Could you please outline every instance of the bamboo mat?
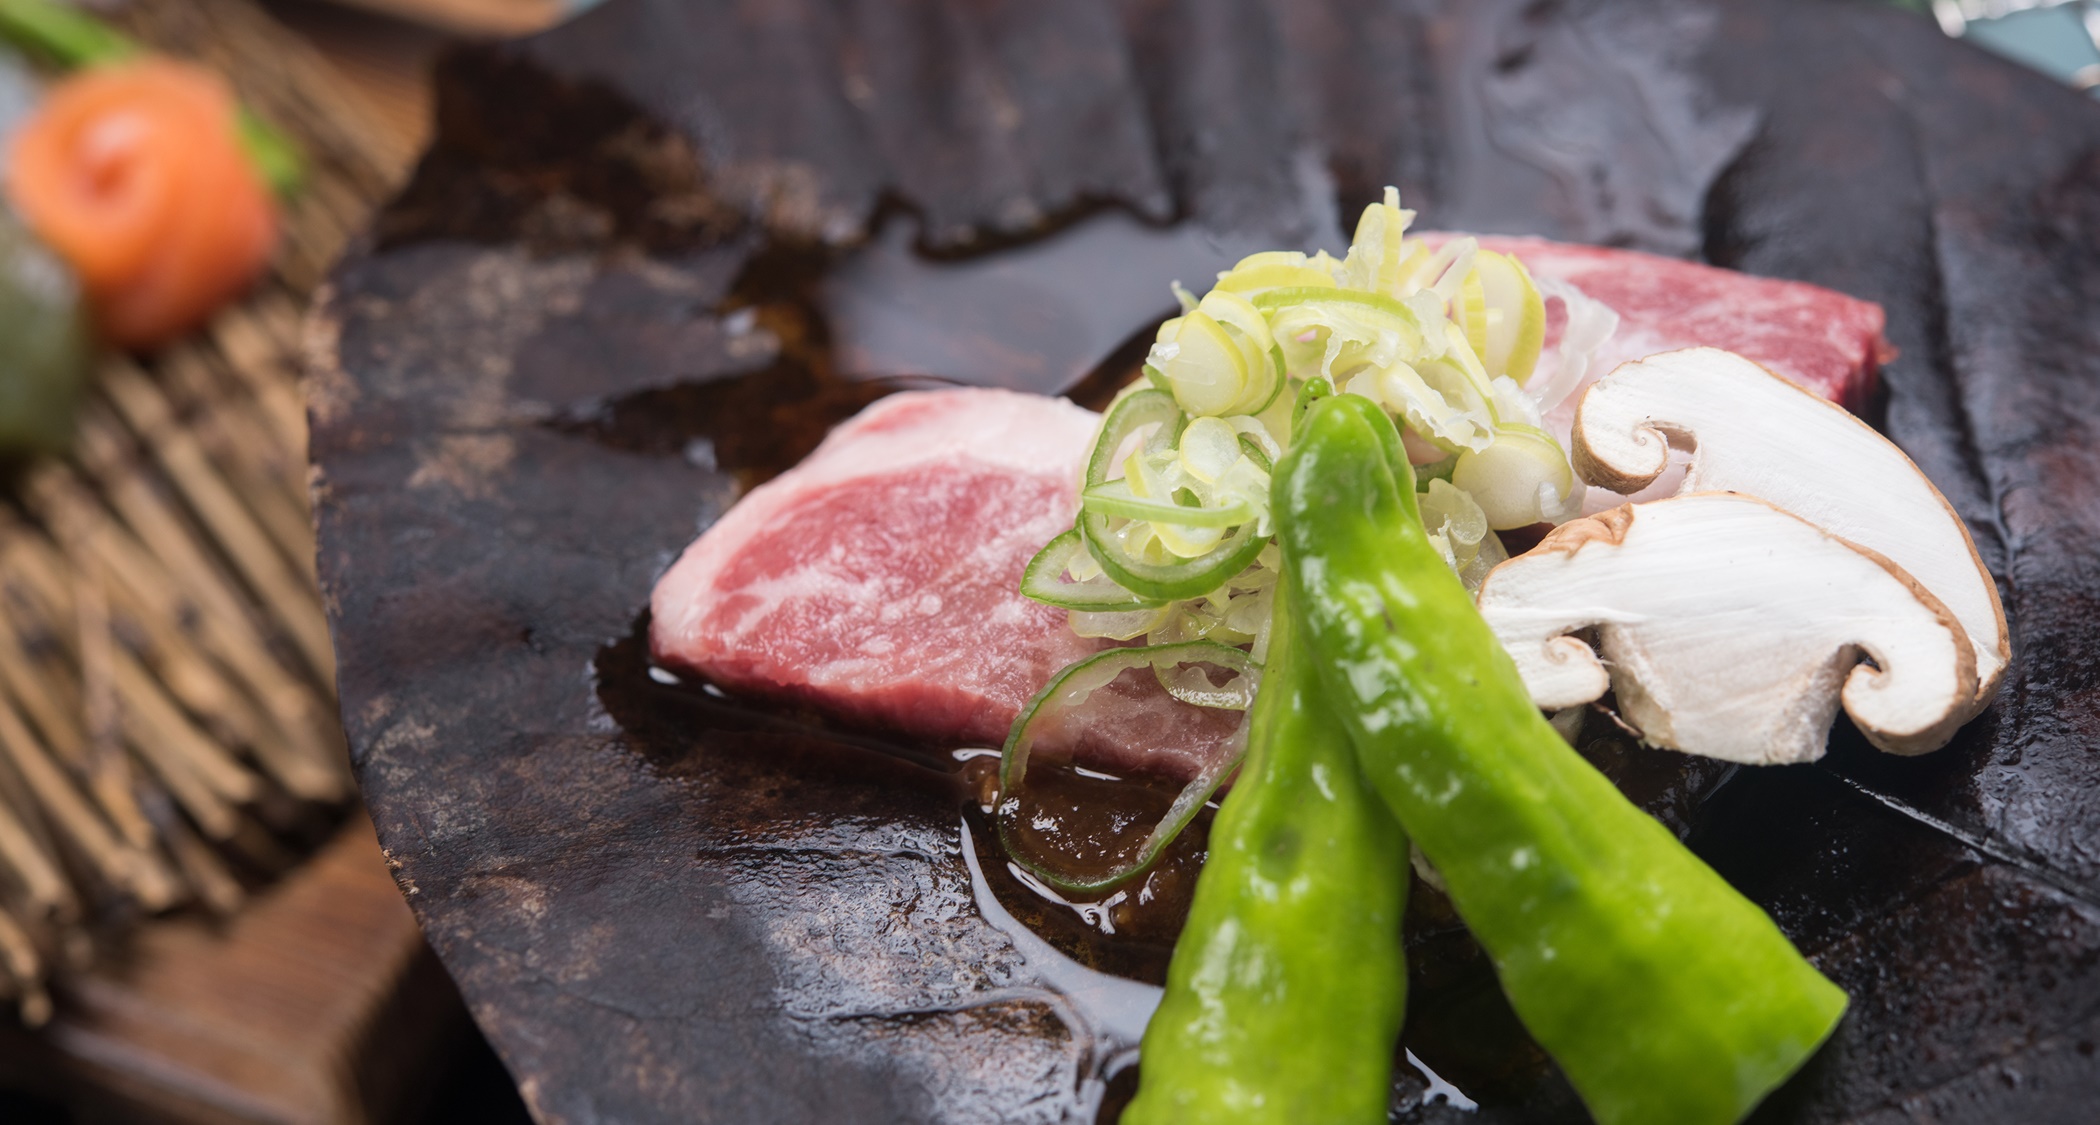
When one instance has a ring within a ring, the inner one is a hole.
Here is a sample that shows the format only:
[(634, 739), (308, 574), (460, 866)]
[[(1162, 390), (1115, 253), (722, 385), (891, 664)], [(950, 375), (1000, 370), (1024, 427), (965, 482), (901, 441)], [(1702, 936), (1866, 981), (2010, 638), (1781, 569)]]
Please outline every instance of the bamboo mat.
[(353, 794), (333, 693), (332, 651), (314, 575), (306, 464), (306, 417), (297, 375), (306, 299), (378, 199), (406, 173), (417, 140), (378, 119), (317, 53), (245, 0), (135, 0), (113, 17), (144, 42), (225, 72), (250, 107), (303, 142), (310, 165), (306, 187), (286, 209), (283, 242), (269, 277), (197, 335), (150, 358), (106, 357), (70, 456), (27, 466), (0, 507), (0, 992), (33, 1024), (49, 1017), (48, 974), (89, 962), (134, 919), (186, 907), (226, 914), (323, 838)]

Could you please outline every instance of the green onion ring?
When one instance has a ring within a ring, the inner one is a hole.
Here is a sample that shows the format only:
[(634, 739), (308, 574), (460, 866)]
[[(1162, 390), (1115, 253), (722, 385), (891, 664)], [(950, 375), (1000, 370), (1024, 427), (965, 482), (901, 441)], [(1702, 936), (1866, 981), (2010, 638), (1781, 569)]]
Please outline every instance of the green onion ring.
[(1132, 859), (1093, 879), (1076, 879), (1047, 867), (1028, 854), (1009, 830), (1015, 793), (1026, 774), (1037, 721), (1064, 708), (1080, 705), (1127, 670), (1148, 666), (1157, 670), (1207, 663), (1233, 670), (1237, 677), (1218, 691), (1220, 700), (1233, 700), (1230, 709), (1244, 709), (1252, 703), (1262, 667), (1242, 650), (1207, 640), (1160, 645), (1108, 649), (1069, 665), (1050, 680), (1024, 707), (1002, 748), (998, 826), (1003, 847), (1011, 859), (1061, 893), (1087, 895), (1103, 892), (1147, 870), (1244, 758), (1248, 733), (1244, 719), (1221, 754), (1213, 758), (1181, 791)]

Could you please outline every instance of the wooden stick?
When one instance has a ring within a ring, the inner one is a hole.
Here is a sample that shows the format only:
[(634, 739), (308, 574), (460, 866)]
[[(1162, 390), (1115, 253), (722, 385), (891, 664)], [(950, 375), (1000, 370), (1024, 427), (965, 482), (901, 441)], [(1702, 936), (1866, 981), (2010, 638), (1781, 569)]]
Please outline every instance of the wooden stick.
[(126, 743), (160, 782), (174, 802), (208, 835), (215, 839), (230, 838), (237, 828), (237, 814), (229, 802), (189, 769), (188, 764), (181, 756), (167, 752), (148, 732), (127, 729)]
[(334, 802), (350, 793), (346, 761), (339, 738), (331, 737), (333, 703), (270, 658), (261, 636), (250, 629), (246, 614), (232, 616), (193, 604), (153, 552), (96, 506), (70, 473), (56, 469), (38, 474), (31, 484), (31, 498), (47, 520), (70, 521), (76, 528), (83, 551), (141, 613), (161, 621), (165, 630), (182, 628), (242, 686), (237, 697), (258, 702), (274, 726), (249, 744), (273, 775), (294, 794), (309, 801)]
[[(324, 704), (309, 689), (283, 673), (258, 649), (240, 647), (239, 639), (223, 636), (224, 630), (207, 626), (199, 638), (206, 651), (221, 657), (220, 663), (246, 682), (242, 691), (225, 684), (225, 708), (214, 713), (193, 696), (185, 700), (193, 711), (229, 719), (237, 715), (249, 733), (239, 739), (273, 777), (295, 795), (309, 801), (334, 802), (349, 794), (348, 779), (340, 746), (315, 734)], [(151, 613), (138, 586), (120, 578), (119, 586), (140, 603), (140, 613)], [(183, 662), (199, 675), (206, 674), (209, 666), (187, 658)], [(242, 669), (223, 659), (226, 652), (237, 652)], [(251, 710), (251, 700), (259, 700), (265, 712), (259, 714)]]
[(14, 811), (25, 829), (44, 852), (60, 859), (62, 869), (71, 870), (64, 861), (68, 854), (50, 825), (47, 813), (35, 799), (32, 791), (4, 754), (0, 754), (0, 802)]
[(144, 644), (135, 648), (135, 653), (191, 716), (201, 722), (216, 739), (232, 747), (258, 749), (283, 737), (248, 697), (222, 677), (219, 669), (175, 630), (173, 623), (152, 612), (131, 586), (102, 573), (119, 619), (143, 636)]
[(167, 403), (150, 381), (127, 362), (105, 363), (101, 383), (131, 428), (216, 538), (217, 542), (296, 644), (318, 676), (333, 679), (333, 651), (320, 605), (308, 584), (276, 553), (259, 527), (205, 458), (193, 435), (173, 425)]
[(37, 531), (24, 527), (9, 517), (5, 509), (0, 509), (0, 531), (8, 532), (4, 549), (5, 570), (0, 572), (21, 582), (10, 584), (12, 588), (27, 587), (35, 592), (49, 621), (71, 621), (76, 609), (73, 600), (70, 574), (46, 537)]
[(280, 243), (270, 271), (287, 286), (301, 292), (311, 291), (323, 281), (333, 260), (333, 253), (315, 245), (317, 239), (332, 242), (333, 231), (328, 229), (326, 217), (319, 216), (309, 197), (301, 198), (282, 217), (287, 237)]
[[(228, 761), (223, 768), (214, 758), (225, 753), (195, 731), (127, 654), (88, 627), (82, 629), (81, 657), (84, 681), (107, 676), (120, 703), (117, 709), (126, 742), (161, 780), (184, 809), (212, 836), (224, 839), (236, 829), (233, 803), (253, 796), (253, 778)], [(96, 585), (83, 582), (83, 601)]]
[(292, 563), (307, 586), (314, 586), (313, 562), (314, 536), (304, 505), (304, 473), (288, 475), (288, 458), (275, 445), (275, 438), (261, 418), (247, 411), (245, 401), (220, 392), (208, 362), (193, 348), (177, 348), (160, 366), (171, 387), (183, 393), (189, 420), (208, 456), (263, 528), (285, 559)]
[[(224, 729), (230, 741), (252, 744), (266, 737), (265, 722), (243, 694), (226, 682), (213, 665), (200, 658), (180, 628), (179, 615), (154, 604), (95, 548), (94, 540), (112, 533), (113, 525), (75, 494), (70, 501), (49, 504), (46, 519), (55, 526), (73, 574), (92, 577), (97, 596), (112, 597), (127, 615), (127, 623), (143, 635), (145, 647), (141, 655), (153, 663), (163, 683), (193, 713)], [(38, 482), (48, 490), (67, 488), (54, 477)]]
[(9, 705), (0, 700), (0, 748), (29, 787), (40, 808), (50, 817), (61, 834), (73, 844), (109, 885), (131, 892), (143, 905), (171, 901), (175, 896), (165, 871), (155, 871), (150, 858), (123, 844), (47, 755)]
[[(0, 534), (7, 534), (9, 572), (25, 578), (42, 605), (46, 631), (65, 641), (84, 678), (78, 685), (65, 668), (24, 660), (21, 638), (5, 636), (17, 626), (12, 619), (0, 625), (0, 677), (8, 681), (15, 697), (31, 707), (31, 718), (45, 731), (46, 743), (80, 780), (127, 844), (143, 850), (155, 846), (156, 836), (134, 797), (137, 779), (119, 744), (114, 697), (105, 677), (98, 675), (107, 665), (88, 649), (107, 633), (106, 608), (99, 597), (76, 596), (75, 587), (53, 577), (64, 569), (47, 540), (10, 520), (0, 519)], [(58, 628), (55, 619), (68, 610), (59, 607), (69, 599), (73, 629)]]
[(138, 848), (152, 847), (155, 835), (131, 793), (135, 780), (123, 755), (103, 736), (92, 742), (60, 701), (69, 701), (78, 709), (82, 692), (53, 669), (33, 664), (22, 656), (18, 639), (11, 634), (12, 623), (0, 619), (0, 682), (6, 683), (10, 697), (25, 710), (56, 757), (68, 765), (127, 843)]
[(0, 682), (14, 698), (56, 756), (69, 763), (84, 764), (87, 760), (87, 736), (76, 717), (77, 711), (69, 711), (67, 704), (79, 705), (78, 692), (69, 684), (57, 683), (25, 655), (26, 639), (18, 633), (13, 615), (0, 614)]
[[(120, 869), (110, 870), (108, 864), (98, 864), (104, 880), (128, 892), (149, 910), (158, 910), (188, 896), (173, 875), (151, 855), (161, 839), (135, 801), (137, 779), (120, 747), (119, 689), (115, 681), (120, 659), (109, 636), (107, 612), (99, 585), (90, 581), (63, 588), (73, 596), (79, 622), (73, 646), (84, 687), (74, 695), (83, 702), (92, 734), (89, 761), (83, 770), (89, 791), (109, 814), (127, 848)], [(92, 836), (81, 838), (88, 826), (73, 822), (63, 801), (56, 810), (68, 835), (89, 851), (91, 862), (99, 852)], [(42, 540), (25, 535), (19, 542), (33, 547)], [(63, 679), (64, 673), (52, 669), (46, 678)], [(46, 565), (27, 568), (33, 575), (49, 569)], [(48, 598), (59, 591), (48, 589), (39, 592)], [(211, 816), (208, 801), (201, 815)], [(28, 777), (33, 786), (40, 779)], [(192, 792), (192, 804), (200, 799)]]
[[(224, 439), (239, 438), (225, 449), (228, 457), (250, 467), (273, 482), (289, 487), (304, 478), (303, 459), (295, 448), (289, 434), (264, 415), (259, 400), (247, 392), (247, 384), (227, 370), (226, 360), (205, 339), (175, 346), (163, 354), (157, 368), (171, 390), (181, 397), (186, 414), (194, 421), (209, 415), (213, 424), (207, 428), (207, 437), (215, 434)], [(281, 386), (286, 382), (282, 369), (257, 375)]]
[(302, 515), (307, 553), (311, 552), (312, 526), (310, 515), (310, 468), (307, 455), (308, 440), (303, 398), (297, 376), (295, 356), (278, 356), (268, 371), (256, 373), (255, 380), (266, 380), (294, 403), (293, 429), (280, 430), (280, 421), (251, 390), (251, 382), (231, 370), (229, 361), (216, 349), (200, 345), (196, 352), (202, 359), (199, 369), (210, 373), (213, 401), (238, 423), (240, 432), (253, 435), (242, 443), (268, 446), (269, 456), (257, 458), (258, 470), (267, 474), (279, 493), (291, 499)]
[(250, 303), (227, 307), (211, 324), (212, 337), (225, 358), (227, 368), (239, 379), (259, 406), (296, 465), (304, 466), (307, 454), (307, 420), (304, 400), (291, 374), (298, 352), (284, 350), (262, 325)]
[(168, 695), (164, 689), (123, 646), (110, 646), (112, 666), (128, 741), (179, 758), (184, 769), (226, 803), (239, 804), (255, 800), (262, 790), (257, 776), (246, 769), (226, 748), (199, 729)]
[(353, 231), (329, 198), (332, 193), (331, 186), (315, 183), (297, 199), (285, 217), (292, 236), (286, 241), (299, 251), (300, 271), (292, 280), (304, 279), (307, 260), (314, 263), (311, 281), (298, 286), (307, 290), (320, 281), (348, 241)]
[(97, 480), (104, 495), (149, 551), (179, 579), (185, 592), (210, 614), (252, 621), (249, 609), (233, 581), (207, 553), (186, 522), (174, 513), (167, 497), (152, 484), (128, 454), (117, 423), (99, 403), (90, 403), (82, 409), (74, 450), (87, 474)]
[(242, 905), (246, 897), (245, 891), (215, 851), (196, 836), (187, 826), (178, 822), (170, 825), (168, 834), (169, 850), (203, 904), (219, 916), (230, 915)]
[(261, 327), (276, 341), (281, 354), (294, 357), (304, 357), (305, 338), (304, 295), (302, 291), (289, 291), (279, 288), (260, 290), (251, 301)]
[(0, 856), (21, 882), (26, 896), (34, 909), (45, 916), (70, 920), (78, 916), (78, 901), (57, 859), (42, 847), (13, 810), (0, 801)]
[(34, 1028), (48, 1021), (52, 1013), (51, 1000), (41, 985), (42, 967), (34, 943), (17, 922), (5, 912), (0, 912), (0, 960), (19, 984), (18, 1008), (23, 1022)]

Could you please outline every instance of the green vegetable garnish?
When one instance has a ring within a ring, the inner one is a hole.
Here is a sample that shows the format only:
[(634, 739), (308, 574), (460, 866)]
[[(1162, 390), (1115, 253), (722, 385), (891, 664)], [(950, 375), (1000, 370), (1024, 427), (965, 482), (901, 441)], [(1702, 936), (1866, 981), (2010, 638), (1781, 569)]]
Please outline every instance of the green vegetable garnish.
[(1441, 505), (1467, 535), (1445, 539), (1453, 566), (1475, 585), (1503, 552), (1492, 536), (1470, 537), (1475, 515), (1484, 513), (1488, 528), (1511, 528), (1572, 513), (1581, 493), (1558, 442), (1535, 425), (1542, 411), (1522, 387), (1540, 360), (1544, 305), (1537, 288), (1514, 258), (1477, 251), (1471, 239), (1457, 239), (1434, 253), (1404, 236), (1411, 215), (1392, 192), (1366, 209), (1346, 260), (1288, 251), (1248, 255), (1201, 298), (1174, 286), (1183, 313), (1160, 325), (1140, 383), (1121, 394), (1106, 415), (1082, 476), (1080, 516), (1073, 530), (1036, 556), (1023, 581), (1025, 595), (1069, 611), (1082, 635), (1159, 643), (1200, 637), (1262, 646), (1268, 609), (1265, 579), (1249, 574), (1274, 538), (1269, 508), (1272, 465), (1288, 443), (1296, 403), (1307, 386), (1362, 396), (1391, 411), (1439, 463), (1433, 472), (1467, 494)]
[(1169, 971), (1165, 996), (1144, 1037), (1140, 1091), (1121, 1118), (1124, 1125), (1377, 1124), (1386, 1121), (1394, 1049), (1405, 1005), (1405, 970), (1399, 931), (1409, 877), (1407, 841), (1385, 807), (1362, 780), (1348, 736), (1324, 697), (1315, 672), (1281, 612), (1253, 712), (1246, 761), (1209, 830), (1209, 853)]
[(1127, 612), (1157, 608), (1164, 603), (1138, 598), (1120, 585), (1097, 576), (1089, 581), (1065, 581), (1062, 576), (1085, 556), (1085, 546), (1076, 528), (1060, 534), (1035, 555), (1024, 571), (1021, 588), (1023, 595), (1039, 602), (1061, 608), (1092, 612)]
[(1288, 597), (1327, 695), (1354, 741), (1363, 772), (1443, 878), (1455, 907), (1493, 960), (1504, 990), (1531, 1034), (1552, 1054), (1601, 1125), (1735, 1123), (1814, 1052), (1846, 1009), (1846, 995), (1808, 964), (1760, 909), (1738, 894), (1561, 740), (1532, 704), (1516, 669), (1422, 529), (1411, 477), (1390, 418), (1366, 399), (1339, 395), (1313, 405), (1292, 448), (1277, 466), (1275, 505)]
[(0, 456), (64, 451), (73, 438), (75, 409), (84, 396), (93, 353), (92, 335), (77, 283), (70, 271), (5, 210), (0, 208)]
[(1135, 549), (1109, 525), (1110, 516), (1097, 512), (1085, 512), (1079, 526), (1089, 552), (1104, 573), (1139, 598), (1169, 601), (1199, 598), (1217, 589), (1252, 563), (1269, 541), (1255, 534), (1254, 524), (1242, 525), (1220, 541), (1217, 546), (1193, 558), (1177, 558), (1169, 552), (1144, 552), (1142, 547)]

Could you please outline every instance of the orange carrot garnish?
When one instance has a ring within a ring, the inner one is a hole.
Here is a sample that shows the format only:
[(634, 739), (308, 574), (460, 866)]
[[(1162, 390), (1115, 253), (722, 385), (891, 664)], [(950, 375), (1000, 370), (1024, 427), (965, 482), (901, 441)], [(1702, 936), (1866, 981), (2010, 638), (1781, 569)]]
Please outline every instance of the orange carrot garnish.
[(210, 71), (165, 59), (148, 58), (84, 70), (58, 83), (16, 136), (7, 157), (6, 186), (8, 197), (31, 228), (79, 272), (104, 335), (120, 346), (145, 349), (165, 342), (196, 326), (253, 280), (275, 246), (277, 218), (270, 194), (236, 140), (236, 105), (224, 82)]

